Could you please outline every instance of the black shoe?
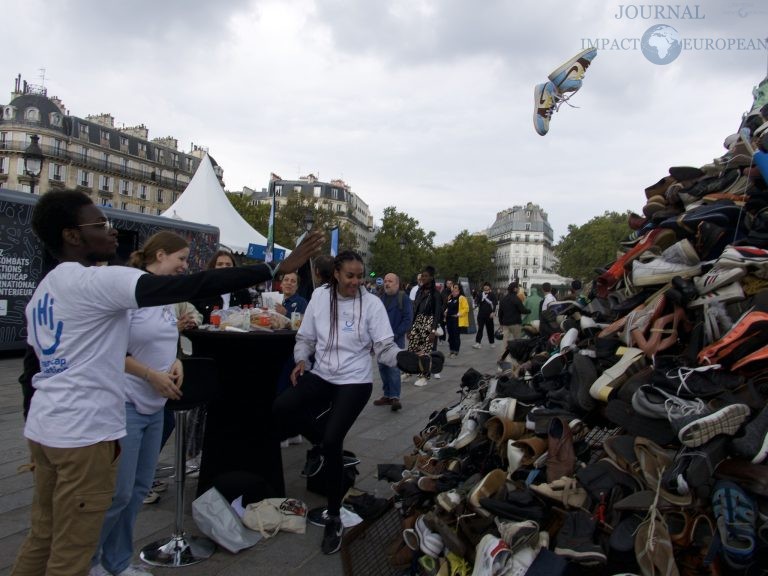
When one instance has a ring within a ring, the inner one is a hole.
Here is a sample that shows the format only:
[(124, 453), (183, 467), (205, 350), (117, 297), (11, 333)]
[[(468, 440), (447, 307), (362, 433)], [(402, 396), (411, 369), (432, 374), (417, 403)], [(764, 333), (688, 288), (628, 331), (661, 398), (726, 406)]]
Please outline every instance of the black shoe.
[(393, 398), (391, 404), (391, 411), (395, 412), (400, 410), (401, 408), (402, 410), (402, 405), (399, 399), (395, 398)]
[(309, 450), (307, 451), (306, 462), (300, 474), (303, 477), (307, 478), (315, 476), (322, 468), (325, 459), (321, 453), (321, 446), (314, 446)]
[(311, 524), (322, 527), (326, 526), (330, 518), (328, 514), (326, 506), (321, 506), (314, 508), (310, 509), (307, 513), (307, 521)]
[(329, 517), (328, 521), (325, 526), (323, 539), (321, 546), (321, 550), (324, 554), (329, 555), (338, 552), (341, 546), (343, 533), (343, 526), (340, 517), (337, 516), (333, 517)]

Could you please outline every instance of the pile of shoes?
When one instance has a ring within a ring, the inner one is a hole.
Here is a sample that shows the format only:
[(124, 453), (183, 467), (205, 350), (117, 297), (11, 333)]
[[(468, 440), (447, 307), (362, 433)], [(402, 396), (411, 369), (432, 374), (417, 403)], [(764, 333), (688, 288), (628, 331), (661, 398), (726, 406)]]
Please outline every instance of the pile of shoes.
[(403, 531), (388, 549), (393, 566), (421, 574), (558, 574), (573, 573), (700, 574), (761, 573), (768, 542), (768, 176), (753, 164), (755, 154), (768, 152), (768, 77), (755, 91), (755, 103), (735, 135), (726, 139), (727, 154), (700, 168), (676, 167), (647, 190), (643, 215), (630, 215), (631, 235), (621, 243), (625, 253), (599, 271), (586, 301), (559, 303), (534, 326), (527, 329), (528, 338), (508, 343), (515, 367), (494, 377), (473, 371), (461, 380), (459, 401), (431, 414), (400, 469), (388, 468), (396, 501), (402, 513)]

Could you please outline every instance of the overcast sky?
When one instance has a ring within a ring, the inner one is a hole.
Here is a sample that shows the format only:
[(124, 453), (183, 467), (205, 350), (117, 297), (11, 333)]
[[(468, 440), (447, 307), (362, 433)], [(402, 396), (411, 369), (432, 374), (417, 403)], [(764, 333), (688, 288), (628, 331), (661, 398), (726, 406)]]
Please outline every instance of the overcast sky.
[(643, 189), (663, 177), (671, 165), (702, 165), (725, 153), (721, 142), (738, 128), (742, 113), (752, 104), (751, 89), (766, 75), (768, 53), (758, 50), (688, 50), (667, 66), (654, 65), (638, 50), (601, 50), (588, 71), (581, 91), (553, 117), (548, 136), (536, 135), (532, 123), (534, 86), (584, 46), (584, 39), (639, 39), (652, 24), (670, 24), (683, 38), (760, 40), (768, 30), (768, 5), (763, 1), (704, 0), (679, 6), (698, 19), (657, 20), (625, 17), (640, 5), (610, 0), (234, 0), (217, 2), (194, 0), (4, 0), (3, 8), (5, 55), (0, 62), (0, 82), (5, 82), (7, 103), (16, 74), (37, 85), (43, 67), (49, 96), (59, 96), (73, 116), (110, 112), (119, 125), (146, 124), (151, 138), (174, 135), (185, 152), (192, 143), (206, 146), (223, 169), (227, 190), (266, 187), (271, 171), (288, 180), (312, 172), (324, 181), (342, 177), (370, 207), (378, 225), (384, 208), (393, 205), (436, 233), (437, 244), (449, 241), (464, 228), (474, 233), (490, 226), (499, 210), (532, 201), (547, 211), (557, 241), (572, 223), (579, 225), (607, 210), (641, 210), (645, 200)]

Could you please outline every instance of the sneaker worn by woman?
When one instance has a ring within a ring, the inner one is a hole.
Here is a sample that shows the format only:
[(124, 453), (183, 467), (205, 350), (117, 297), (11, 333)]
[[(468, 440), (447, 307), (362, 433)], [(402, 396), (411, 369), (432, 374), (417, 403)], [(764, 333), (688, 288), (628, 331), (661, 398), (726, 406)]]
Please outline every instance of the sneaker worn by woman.
[(329, 516), (324, 529), (324, 534), (321, 546), (321, 549), (324, 554), (329, 555), (338, 552), (341, 546), (343, 533), (343, 525), (339, 516)]

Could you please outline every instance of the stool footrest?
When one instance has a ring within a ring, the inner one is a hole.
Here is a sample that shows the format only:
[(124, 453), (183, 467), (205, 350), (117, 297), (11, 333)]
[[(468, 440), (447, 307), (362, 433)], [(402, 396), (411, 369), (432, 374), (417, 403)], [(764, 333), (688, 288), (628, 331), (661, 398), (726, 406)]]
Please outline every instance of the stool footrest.
[(150, 565), (165, 567), (179, 567), (194, 564), (207, 559), (215, 552), (216, 544), (208, 538), (182, 534), (172, 536), (169, 540), (165, 539), (154, 542), (141, 549), (140, 556), (141, 560)]

